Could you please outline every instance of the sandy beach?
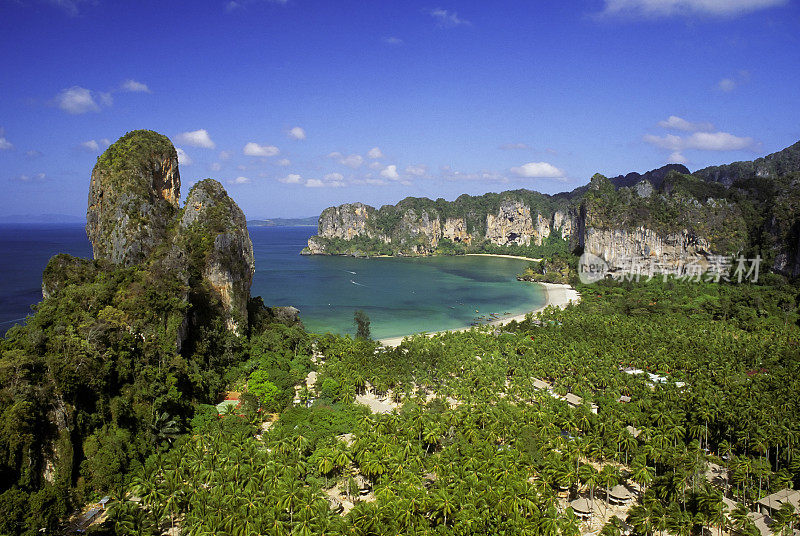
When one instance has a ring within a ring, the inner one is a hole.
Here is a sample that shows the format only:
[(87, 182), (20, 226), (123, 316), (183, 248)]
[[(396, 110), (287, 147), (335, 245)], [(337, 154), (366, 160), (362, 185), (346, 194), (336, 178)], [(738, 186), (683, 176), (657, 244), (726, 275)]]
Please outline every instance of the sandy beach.
[[(534, 314), (539, 312), (550, 306), (557, 307), (563, 309), (570, 303), (576, 304), (580, 302), (580, 294), (568, 284), (538, 283), (544, 288), (545, 296), (545, 302), (542, 306), (527, 313), (521, 314), (500, 319), (484, 324), (487, 326), (501, 326), (513, 321), (519, 322), (524, 320), (527, 314)], [(389, 338), (378, 340), (384, 347), (396, 347), (402, 342), (404, 338), (411, 335)], [(432, 332), (427, 332), (428, 337), (439, 333), (451, 331), (460, 332), (467, 331), (474, 328), (467, 326), (462, 328)]]
[(541, 258), (536, 258), (520, 256), (500, 254), (476, 254), (466, 254), (463, 256), (474, 256), (493, 257), (506, 258), (538, 262), (542, 260)]

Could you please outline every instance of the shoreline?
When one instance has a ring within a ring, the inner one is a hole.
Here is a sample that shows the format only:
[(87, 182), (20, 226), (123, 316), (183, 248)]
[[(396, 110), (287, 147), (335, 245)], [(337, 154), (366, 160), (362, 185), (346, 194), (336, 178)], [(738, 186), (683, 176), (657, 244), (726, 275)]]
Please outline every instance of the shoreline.
[(521, 260), (536, 262), (541, 262), (543, 258), (537, 258), (520, 256), (503, 254), (487, 254), (474, 253), (470, 254), (465, 254), (462, 256), (475, 256), (490, 257), (507, 258)]
[[(545, 295), (545, 303), (541, 306), (529, 312), (508, 317), (489, 322), (482, 325), (489, 326), (502, 326), (512, 321), (523, 322), (528, 314), (537, 314), (552, 305), (563, 310), (570, 303), (578, 304), (580, 301), (580, 295), (574, 288), (567, 284), (542, 283), (536, 283), (543, 287)], [(411, 337), (420, 333), (382, 339), (377, 341), (385, 347), (395, 347), (401, 344), (406, 337)], [(464, 326), (466, 327), (429, 332), (424, 332), (428, 338), (441, 333), (452, 332), (464, 332), (472, 329), (476, 326)]]

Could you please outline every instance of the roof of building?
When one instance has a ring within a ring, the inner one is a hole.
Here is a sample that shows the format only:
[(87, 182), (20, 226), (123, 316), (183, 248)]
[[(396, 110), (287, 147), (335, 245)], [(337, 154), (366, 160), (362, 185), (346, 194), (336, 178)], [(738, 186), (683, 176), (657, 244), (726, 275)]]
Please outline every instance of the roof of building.
[(635, 438), (636, 438), (641, 434), (640, 430), (630, 425), (628, 425), (627, 427), (626, 425), (626, 430)]
[(609, 493), (610, 497), (619, 500), (625, 500), (630, 499), (633, 495), (631, 491), (625, 485), (618, 484), (611, 489)]
[(762, 536), (772, 536), (772, 532), (770, 528), (766, 517), (762, 514), (755, 512), (751, 512), (746, 515), (753, 521), (755, 526), (758, 530)]
[(593, 512), (593, 507), (591, 503), (588, 499), (582, 497), (575, 500), (570, 503), (570, 507), (577, 513), (587, 514)]
[(548, 389), (551, 387), (549, 383), (545, 381), (538, 378), (533, 378), (533, 384), (534, 388), (539, 389)]
[(788, 502), (796, 509), (800, 509), (800, 491), (788, 488), (784, 488), (759, 500), (758, 504), (766, 507), (772, 510), (776, 510), (780, 508), (782, 504)]
[(573, 393), (567, 393), (564, 398), (569, 404), (574, 405), (581, 405), (583, 401), (583, 399)]

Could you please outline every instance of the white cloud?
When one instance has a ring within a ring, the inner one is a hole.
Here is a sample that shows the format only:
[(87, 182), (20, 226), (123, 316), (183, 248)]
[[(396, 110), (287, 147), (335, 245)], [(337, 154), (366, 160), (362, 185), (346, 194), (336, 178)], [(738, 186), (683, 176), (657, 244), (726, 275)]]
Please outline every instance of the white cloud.
[(368, 167), (373, 170), (377, 170), (381, 168), (384, 165), (380, 162), (378, 161), (374, 161), (369, 163)]
[(279, 166), (286, 167), (290, 165), (291, 165), (291, 161), (289, 159), (285, 158), (278, 160), (277, 165)]
[(246, 184), (251, 182), (251, 181), (248, 177), (240, 176), (230, 181), (233, 184)]
[(385, 185), (388, 183), (387, 182), (381, 179), (368, 178), (364, 180), (365, 183), (371, 185)]
[(5, 135), (5, 131), (3, 127), (0, 127), (0, 150), (9, 150), (13, 148), (13, 144), (6, 139)]
[(403, 45), (404, 41), (402, 39), (393, 36), (383, 37), (383, 41), (385, 44), (398, 46), (399, 45)]
[(397, 165), (388, 165), (380, 172), (380, 176), (384, 178), (392, 180), (396, 180), (400, 179), (400, 175), (397, 171)]
[(565, 177), (565, 172), (549, 163), (545, 162), (530, 162), (518, 167), (512, 167), (510, 171), (517, 176), (527, 178), (561, 178)]
[(289, 174), (285, 177), (277, 179), (280, 182), (288, 184), (298, 184), (302, 182), (302, 178), (301, 175), (292, 173), (294, 174)]
[(524, 143), (505, 143), (507, 144), (500, 145), (498, 149), (505, 150), (520, 150), (531, 149), (528, 145)]
[(243, 154), (248, 156), (265, 157), (270, 157), (278, 155), (280, 151), (277, 147), (269, 145), (260, 145), (254, 142), (248, 142), (243, 149)]
[(305, 184), (306, 187), (324, 187), (325, 185), (321, 180), (317, 179), (308, 179)]
[(92, 152), (98, 152), (99, 150), (99, 145), (97, 141), (93, 140), (90, 140), (83, 142), (78, 146), (82, 149)]
[(356, 154), (352, 154), (342, 158), (340, 161), (341, 164), (355, 169), (361, 166), (363, 162), (363, 157)]
[(189, 156), (182, 148), (175, 148), (178, 156), (179, 165), (187, 166), (192, 164), (193, 160)]
[(342, 174), (334, 172), (335, 173), (331, 173), (324, 175), (323, 179), (327, 181), (342, 181), (344, 178)]
[(668, 163), (685, 164), (689, 162), (680, 152), (676, 151), (671, 153), (667, 160)]
[(373, 148), (369, 150), (367, 154), (369, 158), (374, 159), (380, 159), (384, 157), (383, 153), (379, 147), (373, 147)]
[(241, 171), (244, 171), (248, 168), (245, 165), (241, 164), (240, 164), (236, 166), (237, 169)]
[(108, 138), (101, 138), (103, 139), (99, 140), (100, 145), (106, 146), (106, 147), (110, 146), (111, 142)]
[(642, 138), (645, 142), (660, 148), (675, 152), (679, 152), (688, 149), (694, 149), (708, 151), (730, 151), (748, 149), (756, 147), (757, 143), (753, 138), (747, 137), (740, 137), (724, 132), (695, 132), (689, 136), (683, 137), (676, 135), (668, 134), (662, 137), (647, 134)]
[(32, 175), (22, 174), (15, 177), (14, 178), (15, 181), (26, 183), (40, 182), (46, 179), (45, 173), (38, 173)]
[(729, 93), (735, 90), (740, 86), (750, 81), (750, 73), (746, 70), (740, 70), (732, 76), (721, 79), (716, 85), (717, 90), (725, 93)]
[(37, 150), (29, 150), (25, 152), (25, 157), (29, 159), (34, 159), (42, 156), (44, 154), (43, 153)]
[(204, 148), (214, 149), (216, 145), (211, 139), (206, 129), (200, 129), (198, 130), (184, 132), (176, 136), (176, 141), (187, 145)]
[(462, 25), (470, 25), (470, 22), (459, 17), (456, 12), (452, 12), (439, 8), (428, 11), (428, 13), (437, 21), (440, 26), (450, 28)]
[(295, 126), (289, 130), (287, 134), (289, 138), (296, 140), (302, 140), (306, 139), (306, 134), (303, 128), (299, 127), (300, 126)]
[(121, 85), (121, 90), (129, 92), (138, 92), (151, 93), (151, 91), (147, 85), (147, 84), (133, 80), (134, 79), (126, 79)]
[(231, 152), (223, 150), (219, 154), (219, 158), (222, 160), (226, 160), (230, 159), (232, 155)]
[(110, 92), (97, 92), (98, 100), (102, 108), (103, 107), (110, 107), (113, 103), (113, 98)]
[(662, 128), (689, 132), (702, 131), (710, 131), (714, 130), (714, 125), (707, 122), (690, 122), (678, 116), (671, 115), (668, 119), (663, 120), (658, 123)]
[(605, 0), (605, 7), (601, 14), (606, 15), (620, 15), (639, 16), (652, 18), (679, 15), (702, 15), (728, 17), (732, 17), (763, 9), (786, 4), (788, 0)]
[(72, 87), (64, 89), (56, 96), (55, 101), (59, 108), (70, 114), (75, 115), (91, 112), (99, 112), (101, 109), (101, 105), (107, 106), (111, 104), (110, 94), (98, 94), (88, 89), (78, 86), (72, 86)]
[(363, 163), (364, 160), (363, 157), (357, 154), (353, 154), (345, 156), (339, 152), (333, 152), (328, 155), (328, 158), (331, 158), (337, 161), (341, 164), (350, 167), (354, 169), (360, 167)]
[(731, 92), (736, 89), (737, 85), (738, 85), (736, 81), (731, 78), (722, 78), (717, 84), (717, 89), (726, 93)]
[(427, 166), (423, 165), (410, 165), (405, 168), (405, 172), (410, 175), (417, 176), (423, 176), (427, 174)]
[(209, 167), (211, 171), (217, 172), (221, 170), (222, 166), (219, 162), (214, 162), (210, 164)]

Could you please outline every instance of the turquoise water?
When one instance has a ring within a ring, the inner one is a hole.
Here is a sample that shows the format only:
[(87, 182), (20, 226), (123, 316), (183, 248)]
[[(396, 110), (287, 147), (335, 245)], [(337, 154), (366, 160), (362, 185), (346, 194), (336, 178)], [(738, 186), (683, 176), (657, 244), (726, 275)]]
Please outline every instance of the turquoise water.
[[(514, 276), (525, 267), (526, 261), (480, 257), (444, 257), (413, 259), (388, 258), (360, 259), (345, 257), (303, 257), (298, 254), (317, 229), (309, 227), (288, 228), (250, 228), (256, 259), (256, 271), (252, 288), (252, 295), (261, 295), (267, 305), (293, 305), (300, 310), (302, 320), (309, 330), (317, 332), (354, 333), (353, 312), (362, 308), (371, 319), (373, 337), (384, 338), (425, 331), (435, 331), (466, 326), (477, 316), (492, 313), (523, 313), (539, 306), (545, 301), (539, 285), (517, 282)], [(82, 225), (26, 225), (22, 226), (0, 226), (0, 335), (31, 312), (30, 306), (41, 300), (41, 274), (49, 258), (59, 252), (85, 257), (91, 257), (91, 248)]]
[(384, 258), (358, 259), (350, 257), (298, 256), (308, 237), (316, 233), (314, 228), (255, 228), (250, 231), (256, 256), (256, 271), (251, 294), (260, 295), (268, 305), (293, 305), (300, 310), (301, 318), (308, 329), (315, 332), (354, 333), (353, 316), (355, 310), (363, 309), (371, 319), (372, 334), (374, 338), (394, 337), (413, 333), (457, 328), (469, 325), (477, 316), (492, 313), (523, 313), (543, 305), (545, 297), (540, 286), (516, 281), (515, 276), (528, 264), (524, 260), (484, 257)]

